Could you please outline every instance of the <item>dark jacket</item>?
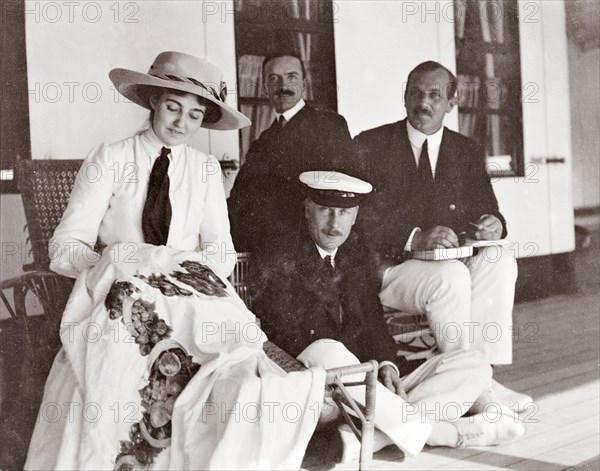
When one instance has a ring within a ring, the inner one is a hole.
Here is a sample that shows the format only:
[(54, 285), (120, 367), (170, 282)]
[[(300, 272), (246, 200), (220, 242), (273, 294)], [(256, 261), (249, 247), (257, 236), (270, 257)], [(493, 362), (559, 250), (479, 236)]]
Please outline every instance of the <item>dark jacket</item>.
[(311, 343), (323, 337), (340, 341), (363, 362), (373, 359), (400, 362), (401, 374), (408, 374), (403, 358), (396, 358), (397, 347), (387, 328), (378, 295), (380, 288), (372, 258), (353, 233), (339, 249), (335, 258), (335, 269), (331, 268), (321, 257), (305, 229), (299, 237), (255, 258), (254, 266), (255, 272), (252, 278), (255, 279), (253, 309), (269, 339), (291, 354), (297, 356)]
[(301, 172), (313, 170), (345, 170), (339, 162), (344, 160), (352, 142), (345, 119), (336, 113), (316, 110), (306, 105), (281, 129), (269, 128), (252, 144), (236, 179), (228, 201), (228, 206), (232, 236), (236, 250), (254, 252), (262, 247), (267, 246), (291, 233), (297, 234), (303, 218), (301, 187), (298, 177)]
[[(380, 257), (398, 263), (402, 258), (402, 250), (413, 228), (419, 226), (423, 231), (437, 225), (451, 227), (457, 234), (464, 231), (468, 233), (474, 229), (468, 222), (475, 222), (484, 214), (492, 214), (499, 218), (503, 225), (503, 237), (507, 236), (505, 218), (500, 214), (497, 201), (486, 169), (484, 153), (477, 143), (471, 139), (445, 128), (437, 162), (433, 195), (424, 195), (423, 188), (417, 173), (417, 167), (408, 137), (406, 119), (360, 133), (355, 139), (359, 157), (368, 167), (366, 178), (373, 184), (375, 191), (360, 211), (358, 225), (375, 247)], [(424, 205), (427, 196), (431, 199), (431, 206)]]

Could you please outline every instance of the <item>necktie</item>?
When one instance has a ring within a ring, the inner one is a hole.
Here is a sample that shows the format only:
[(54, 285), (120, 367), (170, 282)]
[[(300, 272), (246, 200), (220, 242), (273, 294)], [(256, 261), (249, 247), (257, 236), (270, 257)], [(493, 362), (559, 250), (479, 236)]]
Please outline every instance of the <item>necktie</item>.
[(419, 183), (427, 185), (432, 184), (434, 180), (431, 166), (428, 151), (428, 143), (427, 138), (422, 147), (421, 154), (419, 160), (418, 170), (419, 178)]
[(282, 129), (287, 122), (287, 121), (283, 115), (280, 115), (279, 118), (274, 119), (274, 121), (272, 125), (272, 128), (277, 129)]
[(422, 207), (423, 214), (426, 218), (421, 223), (426, 227), (430, 226), (433, 222), (436, 205), (435, 204), (436, 197), (435, 196), (436, 191), (428, 151), (428, 143), (425, 139), (421, 152), (417, 174), (418, 174), (417, 190), (420, 195), (420, 203)]
[[(338, 297), (337, 311), (336, 313), (337, 315), (335, 320), (338, 326), (341, 326), (343, 321), (343, 314), (342, 301), (341, 297)], [(323, 258), (324, 263), (326, 264), (327, 268), (334, 277), (334, 281), (336, 278), (335, 273), (335, 268), (332, 263), (333, 259), (330, 254)], [(337, 280), (336, 284), (340, 281)]]
[(163, 147), (159, 156), (153, 166), (150, 177), (147, 196), (142, 216), (142, 226), (145, 242), (156, 245), (166, 245), (168, 237), (172, 213), (169, 197), (169, 191), (170, 183), (168, 174), (170, 149)]

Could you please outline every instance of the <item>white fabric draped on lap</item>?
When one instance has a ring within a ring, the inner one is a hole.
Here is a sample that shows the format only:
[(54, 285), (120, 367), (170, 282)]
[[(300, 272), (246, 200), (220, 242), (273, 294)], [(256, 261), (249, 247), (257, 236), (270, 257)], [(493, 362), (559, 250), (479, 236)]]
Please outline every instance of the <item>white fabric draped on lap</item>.
[(26, 465), (27, 469), (113, 470), (120, 440), (128, 440), (130, 427), (141, 418), (140, 391), (148, 382), (148, 356), (141, 356), (139, 347), (126, 329), (121, 318), (111, 320), (103, 303), (114, 280), (129, 281), (141, 289), (140, 298), (155, 303), (155, 311), (173, 330), (171, 338), (179, 342), (201, 367), (177, 399), (172, 418), (172, 444), (158, 455), (151, 469), (298, 469), (307, 444), (314, 430), (324, 391), (324, 371), (319, 368), (287, 374), (267, 358), (262, 349), (266, 337), (256, 325), (254, 315), (248, 311), (227, 280), (227, 297), (212, 297), (194, 291), (192, 296), (167, 296), (132, 275), (183, 271), (178, 264), (186, 259), (206, 262), (199, 253), (141, 244), (135, 254), (122, 250), (119, 260), (119, 245), (109, 248), (95, 267), (84, 271), (77, 280), (63, 317), (61, 332), (63, 348), (58, 354), (48, 379)]

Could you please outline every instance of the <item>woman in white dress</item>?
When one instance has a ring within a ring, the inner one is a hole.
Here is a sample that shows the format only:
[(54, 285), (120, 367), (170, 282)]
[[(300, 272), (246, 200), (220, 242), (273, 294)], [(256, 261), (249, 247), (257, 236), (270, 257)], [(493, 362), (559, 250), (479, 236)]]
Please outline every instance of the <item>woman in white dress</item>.
[(52, 270), (77, 279), (61, 321), (62, 347), (49, 374), (25, 469), (174, 469), (297, 468), (316, 424), (315, 415), (323, 395), (324, 371), (317, 369), (286, 375), (263, 354), (264, 335), (227, 280), (237, 259), (230, 235), (223, 185), (218, 160), (187, 145), (197, 129), (234, 130), (251, 124), (246, 117), (225, 103), (226, 88), (220, 70), (207, 60), (176, 52), (159, 53), (147, 74), (115, 68), (109, 76), (121, 94), (151, 111), (149, 128), (125, 140), (94, 148), (85, 160), (77, 176), (67, 209), (49, 245)]

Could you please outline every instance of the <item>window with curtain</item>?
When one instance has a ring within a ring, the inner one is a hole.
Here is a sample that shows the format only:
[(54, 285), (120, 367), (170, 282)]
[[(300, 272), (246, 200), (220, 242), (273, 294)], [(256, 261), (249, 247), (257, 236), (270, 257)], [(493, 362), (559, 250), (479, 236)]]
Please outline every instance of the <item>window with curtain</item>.
[(306, 70), (307, 87), (304, 99), (316, 108), (337, 111), (337, 98), (333, 26), (333, 5), (331, 0), (235, 0), (235, 31), (238, 85), (238, 98), (239, 108), (252, 122), (251, 126), (240, 131), (240, 157), (242, 164), (251, 143), (260, 136), (261, 132), (270, 126), (275, 117), (263, 87), (262, 70), (262, 61), (267, 54), (284, 49), (295, 51), (303, 60)]
[(496, 176), (524, 175), (520, 56), (519, 47), (519, 16), (517, 0), (454, 0), (456, 55), (458, 89), (459, 129), (461, 133), (477, 140), (485, 148), (488, 171)]

